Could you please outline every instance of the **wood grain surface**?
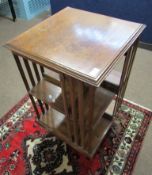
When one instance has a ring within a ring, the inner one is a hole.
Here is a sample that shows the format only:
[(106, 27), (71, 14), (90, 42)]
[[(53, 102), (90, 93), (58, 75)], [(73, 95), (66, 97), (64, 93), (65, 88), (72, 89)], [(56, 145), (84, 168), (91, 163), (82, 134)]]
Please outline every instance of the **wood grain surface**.
[(95, 86), (100, 86), (101, 82), (104, 80), (106, 75), (112, 70), (116, 63), (125, 53), (141, 33), (145, 27), (144, 25), (115, 18), (97, 14), (76, 9), (67, 7), (56, 14), (52, 16), (18, 36), (6, 44), (6, 47), (17, 53), (27, 57), (33, 61), (40, 64), (54, 69), (58, 71), (69, 75), (75, 78), (88, 83)]

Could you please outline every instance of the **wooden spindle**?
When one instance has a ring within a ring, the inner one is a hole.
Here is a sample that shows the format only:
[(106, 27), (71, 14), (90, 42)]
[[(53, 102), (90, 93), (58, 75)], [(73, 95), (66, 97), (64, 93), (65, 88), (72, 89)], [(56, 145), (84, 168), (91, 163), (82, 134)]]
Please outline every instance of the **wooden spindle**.
[[(13, 53), (14, 58), (18, 67), (20, 73), (24, 83), (27, 91), (29, 92), (30, 88), (30, 87), (27, 80), (23, 69), (18, 56), (17, 55)], [(36, 113), (39, 120), (40, 117), (36, 104), (34, 99), (32, 95), (29, 94), (29, 96), (30, 98)]]
[[(28, 60), (26, 60), (23, 56), (23, 60), (28, 73), (30, 79), (33, 87), (36, 85), (32, 72), (29, 64)], [(38, 99), (38, 102), (40, 106), (41, 110), (43, 114), (45, 113), (45, 109), (44, 109), (42, 101)]]
[[(37, 80), (38, 83), (40, 80), (40, 76), (36, 63), (32, 62), (32, 63), (35, 73)], [(48, 104), (46, 104), (45, 102), (45, 106), (48, 111), (49, 108)], [(41, 104), (41, 102), (38, 103)]]
[(40, 65), (40, 68), (42, 76), (44, 75), (44, 67)]
[(38, 83), (40, 81), (40, 77), (38, 69), (36, 63), (32, 62), (32, 63), (35, 73)]

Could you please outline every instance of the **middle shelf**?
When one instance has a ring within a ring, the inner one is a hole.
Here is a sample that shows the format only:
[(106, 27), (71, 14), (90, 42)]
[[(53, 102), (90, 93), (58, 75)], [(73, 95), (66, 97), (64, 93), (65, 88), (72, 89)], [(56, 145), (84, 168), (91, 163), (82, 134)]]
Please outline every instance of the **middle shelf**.
[[(51, 102), (51, 107), (57, 111), (58, 111), (63, 114), (65, 114), (64, 109), (63, 101), (62, 96), (62, 92), (61, 88), (49, 82), (45, 79), (45, 78), (41, 80), (29, 93), (34, 96), (38, 99), (42, 100), (45, 103), (50, 104)], [(115, 94), (101, 87), (100, 87), (96, 89), (94, 101), (94, 106), (93, 123), (93, 127), (95, 127), (102, 117), (102, 116), (111, 102)], [(89, 110), (89, 96), (86, 95), (84, 98), (85, 107), (84, 114), (84, 120), (87, 120), (87, 118)]]

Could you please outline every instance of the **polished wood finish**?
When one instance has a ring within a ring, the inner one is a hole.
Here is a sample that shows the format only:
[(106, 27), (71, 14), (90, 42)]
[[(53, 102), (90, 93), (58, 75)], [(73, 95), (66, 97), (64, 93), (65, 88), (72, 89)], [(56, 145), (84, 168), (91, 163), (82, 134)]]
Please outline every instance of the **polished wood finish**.
[[(13, 52), (18, 67), (38, 117), (38, 122), (44, 127), (61, 139), (77, 150), (83, 153), (89, 157), (93, 156), (111, 126), (114, 117), (104, 113), (116, 94), (115, 106), (112, 114), (116, 117), (125, 92), (136, 52), (139, 36), (145, 27), (144, 25), (88, 12), (71, 8), (66, 8), (61, 11), (8, 42), (5, 46)], [(122, 73), (118, 73), (113, 70), (117, 62), (125, 57)], [(24, 65), (21, 66), (20, 59), (23, 59)], [(24, 72), (23, 66), (27, 71), (27, 76)], [(38, 100), (35, 102), (34, 97)], [(51, 70), (51, 74), (47, 70)]]
[(22, 55), (26, 56), (30, 59), (47, 67), (51, 67), (60, 72), (67, 74), (80, 80), (95, 86), (99, 86), (104, 79), (107, 74), (112, 70), (118, 60), (125, 54), (128, 49), (138, 37), (145, 27), (144, 25), (97, 14), (71, 8), (66, 8), (27, 31), (7, 43), (6, 47)]

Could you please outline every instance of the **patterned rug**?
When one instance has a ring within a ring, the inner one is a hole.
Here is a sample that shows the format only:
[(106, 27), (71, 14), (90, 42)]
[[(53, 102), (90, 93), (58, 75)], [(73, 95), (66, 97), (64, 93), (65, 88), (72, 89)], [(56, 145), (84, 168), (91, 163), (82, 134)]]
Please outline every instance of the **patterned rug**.
[(26, 96), (11, 110), (0, 120), (0, 175), (88, 175), (88, 169), (91, 169), (93, 175), (121, 175), (119, 174), (130, 175), (133, 169), (137, 156), (139, 152), (146, 132), (152, 117), (152, 112), (148, 110), (124, 100), (117, 117), (115, 119), (112, 127), (105, 138), (96, 154), (92, 160), (86, 159), (83, 155), (79, 154), (74, 150), (63, 142), (47, 132), (34, 121), (36, 116), (30, 101), (28, 97)]

